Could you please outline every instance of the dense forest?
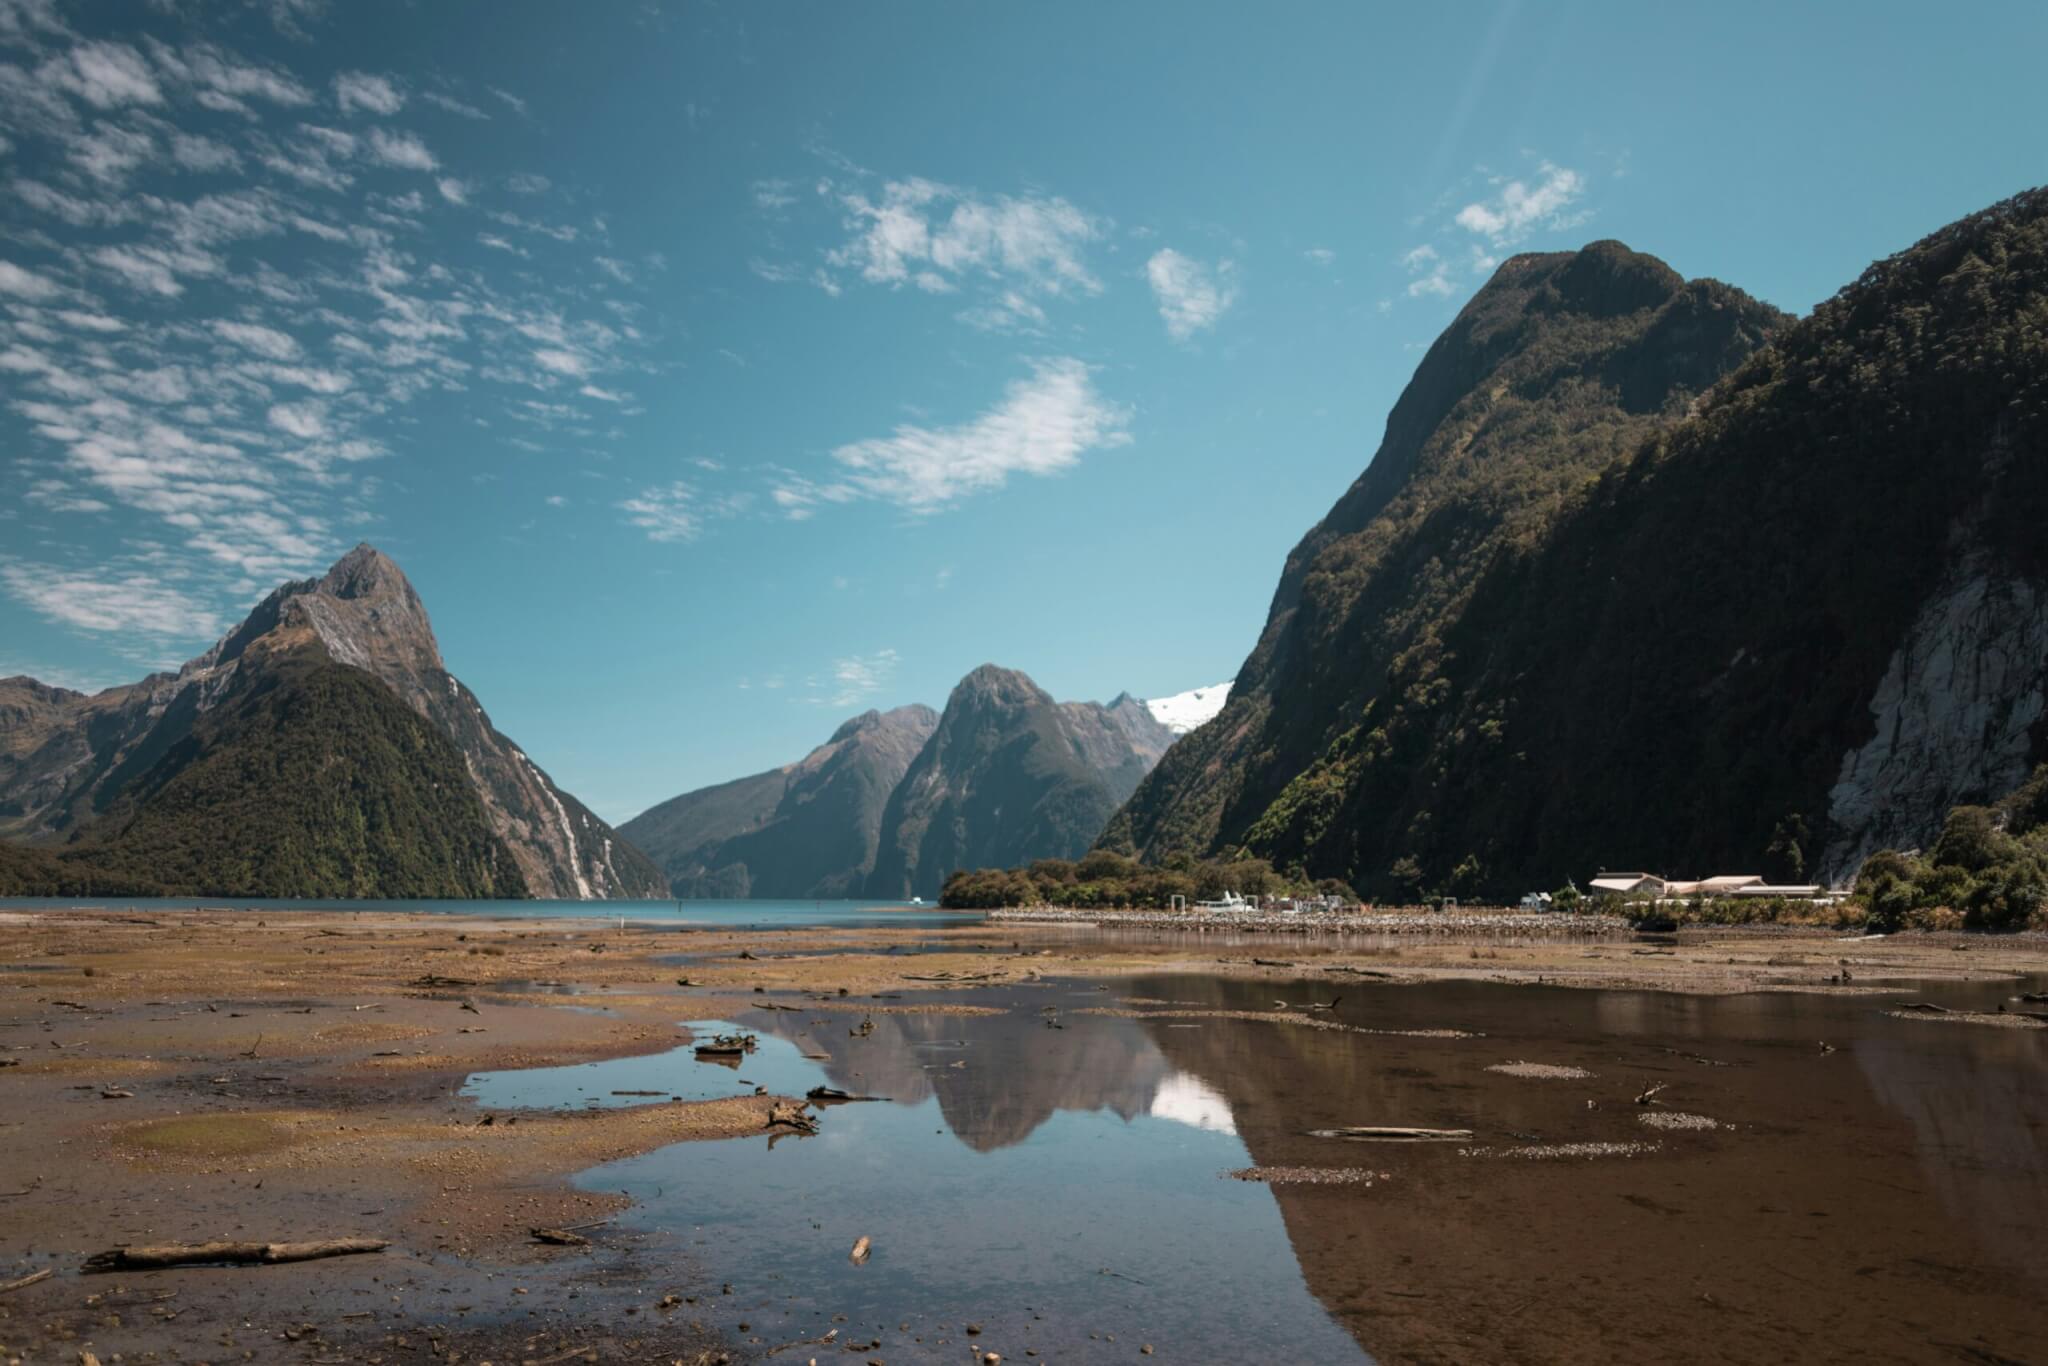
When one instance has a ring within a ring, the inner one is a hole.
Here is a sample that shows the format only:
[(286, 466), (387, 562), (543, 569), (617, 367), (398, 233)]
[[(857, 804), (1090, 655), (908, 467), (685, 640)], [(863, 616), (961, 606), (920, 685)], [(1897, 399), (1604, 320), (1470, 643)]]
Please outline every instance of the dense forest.
[(1358, 898), (1350, 887), (1332, 878), (1313, 881), (1279, 875), (1266, 860), (1248, 857), (1202, 860), (1186, 855), (1172, 855), (1159, 867), (1150, 866), (1111, 851), (1097, 849), (1077, 860), (1043, 859), (1017, 869), (958, 870), (947, 879), (939, 901), (947, 908), (980, 909), (1046, 904), (1082, 908), (1169, 908), (1177, 898), (1189, 905), (1231, 892), (1250, 898), (1332, 896), (1350, 904)]
[(493, 834), (454, 743), (370, 674), (330, 661), (316, 645), (243, 663), (228, 694), (197, 719), (189, 733), (114, 795), (103, 812), (61, 846), (0, 848), (0, 892), (10, 895), (203, 895), (296, 898), (524, 897), (526, 887), (503, 842)]
[[(1829, 802), (1849, 753), (1873, 741), (1872, 697), (1925, 606), (1955, 582), (2019, 583), (2026, 602), (2048, 578), (2048, 257), (2048, 194), (2037, 190), (1973, 216), (1882, 262), (1796, 324), (1717, 286), (1683, 286), (1619, 249), (1508, 263), (1424, 361), (1370, 470), (1290, 560), (1269, 625), (1223, 715), (1177, 747), (1109, 827), (1102, 847), (1160, 856), (1242, 850), (1302, 875), (1339, 876), (1375, 896), (1508, 896), (1608, 867), (1849, 875), (1818, 856), (1845, 836)], [(1962, 745), (1915, 817), (1933, 838), (1949, 805), (1994, 802), (2041, 754), (2038, 734), (1995, 763)], [(1695, 396), (1681, 383), (1645, 386), (1642, 374), (1710, 379), (1706, 355), (1680, 329), (1722, 339), (1711, 355), (1733, 373)], [(1496, 364), (1501, 314), (1520, 330)], [(1752, 327), (1772, 338), (1742, 360)], [(1568, 283), (1589, 270), (1603, 283), (1592, 291)]]

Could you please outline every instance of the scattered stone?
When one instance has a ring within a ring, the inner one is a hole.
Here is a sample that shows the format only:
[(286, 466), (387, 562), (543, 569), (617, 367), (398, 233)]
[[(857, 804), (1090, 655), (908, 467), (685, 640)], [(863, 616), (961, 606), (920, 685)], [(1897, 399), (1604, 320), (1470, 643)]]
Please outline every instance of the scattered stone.
[(1354, 1168), (1297, 1166), (1253, 1166), (1227, 1172), (1229, 1177), (1240, 1181), (1295, 1185), (1338, 1185), (1353, 1184), (1371, 1186), (1378, 1180), (1389, 1179), (1390, 1173)]
[(1459, 1150), (1459, 1155), (1467, 1157), (1497, 1157), (1530, 1160), (1569, 1160), (1636, 1157), (1661, 1150), (1661, 1144), (1652, 1142), (1625, 1141), (1621, 1142), (1580, 1142), (1556, 1144), (1533, 1144), (1501, 1149), (1484, 1146)]
[(1582, 1080), (1592, 1078), (1595, 1074), (1585, 1069), (1573, 1066), (1536, 1063), (1518, 1060), (1513, 1062), (1490, 1065), (1485, 1070), (1496, 1073), (1531, 1079)]
[(1639, 1122), (1659, 1129), (1672, 1130), (1706, 1131), (1719, 1129), (1725, 1126), (1710, 1117), (1684, 1112), (1660, 1110), (1637, 1115)]

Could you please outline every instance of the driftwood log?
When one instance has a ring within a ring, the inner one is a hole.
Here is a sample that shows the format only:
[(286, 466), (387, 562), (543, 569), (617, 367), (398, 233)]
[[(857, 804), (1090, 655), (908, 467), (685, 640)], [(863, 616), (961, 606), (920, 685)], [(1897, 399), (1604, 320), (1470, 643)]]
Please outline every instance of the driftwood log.
[(369, 1238), (340, 1238), (305, 1242), (244, 1242), (222, 1241), (200, 1243), (118, 1247), (90, 1255), (80, 1269), (88, 1274), (201, 1265), (259, 1265), (295, 1262), (380, 1251), (389, 1246), (388, 1240)]
[(47, 1268), (29, 1274), (20, 1278), (0, 1283), (0, 1293), (5, 1293), (24, 1288), (49, 1278), (53, 1275), (53, 1271)]
[(771, 1105), (765, 1128), (787, 1128), (800, 1134), (816, 1134), (818, 1127), (816, 1118), (807, 1112), (807, 1102), (787, 1102), (777, 1101)]
[(1463, 1141), (1473, 1138), (1473, 1131), (1467, 1129), (1410, 1127), (1406, 1126), (1350, 1126), (1307, 1131), (1314, 1137), (1355, 1141), (1402, 1142), (1444, 1141)]
[(586, 1246), (590, 1240), (579, 1233), (566, 1229), (535, 1227), (530, 1230), (530, 1237), (538, 1243), (566, 1246)]

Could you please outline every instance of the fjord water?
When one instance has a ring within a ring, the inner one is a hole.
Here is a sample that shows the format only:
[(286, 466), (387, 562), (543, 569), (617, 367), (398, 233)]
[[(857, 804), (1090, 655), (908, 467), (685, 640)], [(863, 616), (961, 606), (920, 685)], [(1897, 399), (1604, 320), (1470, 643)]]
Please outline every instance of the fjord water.
[[(1126, 1360), (1150, 1343), (1162, 1361), (1631, 1358), (2040, 1360), (2048, 1350), (2048, 1272), (2037, 1252), (2048, 1214), (2048, 1031), (1893, 1017), (1890, 1005), (1908, 997), (1988, 1011), (2020, 987), (1907, 984), (1881, 997), (1767, 993), (1723, 997), (1456, 984), (1343, 987), (1335, 1031), (1275, 1017), (1274, 1000), (1328, 999), (1333, 987), (1160, 974), (1104, 985), (1053, 980), (915, 1000), (998, 1007), (996, 1015), (874, 1014), (872, 1034), (856, 1035), (863, 1002), (799, 1002), (802, 1012), (742, 1012), (761, 1044), (736, 1070), (695, 1062), (691, 1053), (474, 1077), (468, 1091), (487, 1106), (617, 1104), (613, 1088), (694, 1097), (831, 1086), (888, 1100), (825, 1108), (818, 1137), (680, 1144), (588, 1171), (579, 1183), (636, 1199), (628, 1221), (655, 1234), (642, 1255), (734, 1286), (705, 1308), (769, 1344), (838, 1330), (889, 1362), (957, 1360), (968, 1321), (1003, 1359)], [(1306, 1131), (1359, 1123), (1471, 1128), (1469, 1143), (1356, 1145)], [(1370, 1174), (1370, 1183), (1256, 1185), (1223, 1175), (1250, 1165)], [(1523, 1061), (1584, 1070), (1582, 1078), (1528, 1077), (1488, 1069)], [(1642, 1116), (1702, 1116), (1713, 1128), (1657, 1128)], [(865, 1266), (846, 1259), (858, 1236), (875, 1241)], [(1585, 1143), (1610, 1156), (1546, 1156)]]
[(215, 909), (288, 912), (326, 912), (367, 914), (436, 913), (506, 919), (591, 919), (659, 927), (785, 929), (820, 927), (850, 928), (931, 927), (978, 923), (982, 916), (882, 901), (664, 900), (312, 900), (265, 898), (149, 898), (117, 897), (95, 902), (79, 898), (0, 898), (0, 911), (71, 910), (137, 911)]

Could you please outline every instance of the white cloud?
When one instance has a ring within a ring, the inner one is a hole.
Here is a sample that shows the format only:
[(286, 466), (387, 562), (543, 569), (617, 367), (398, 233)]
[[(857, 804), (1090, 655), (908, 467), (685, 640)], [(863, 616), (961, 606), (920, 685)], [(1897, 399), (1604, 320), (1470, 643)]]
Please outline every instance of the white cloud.
[(1235, 300), (1234, 266), (1229, 260), (1220, 261), (1213, 271), (1202, 264), (1168, 247), (1155, 253), (1146, 263), (1147, 278), (1157, 300), (1160, 315), (1174, 341), (1187, 341), (1194, 333), (1211, 328)]
[(405, 103), (405, 96), (394, 82), (387, 77), (361, 72), (346, 72), (335, 76), (334, 83), (336, 103), (344, 114), (360, 110), (386, 116), (397, 114)]
[(1314, 247), (1303, 251), (1303, 257), (1312, 264), (1322, 267), (1327, 267), (1335, 263), (1336, 257), (1336, 252), (1330, 249), (1322, 247)]
[(41, 275), (4, 260), (0, 260), (0, 293), (29, 300), (40, 301), (56, 297), (61, 291), (58, 286)]
[(765, 213), (773, 213), (797, 203), (796, 184), (788, 179), (760, 179), (753, 183), (752, 190), (756, 208)]
[(1563, 229), (1583, 219), (1566, 215), (1569, 208), (1584, 194), (1585, 182), (1579, 172), (1545, 161), (1540, 164), (1534, 185), (1519, 179), (1505, 182), (1490, 200), (1471, 203), (1462, 208), (1454, 219), (1459, 226), (1488, 238), (1496, 247), (1516, 244), (1538, 228)]
[(118, 276), (131, 287), (142, 292), (174, 298), (184, 292), (174, 268), (180, 257), (162, 249), (145, 246), (109, 246), (96, 249), (91, 256), (98, 265)]
[(216, 320), (212, 325), (215, 333), (224, 339), (276, 361), (293, 360), (299, 353), (298, 343), (289, 335), (279, 330), (261, 325), (225, 320)]
[(1448, 296), (1455, 291), (1449, 275), (1449, 267), (1434, 247), (1424, 244), (1411, 249), (1402, 255), (1401, 264), (1412, 278), (1405, 290), (1410, 297), (1420, 297), (1425, 295)]
[(784, 476), (771, 495), (788, 516), (801, 520), (822, 503), (873, 497), (919, 515), (935, 512), (963, 497), (1002, 487), (1013, 473), (1044, 477), (1074, 466), (1086, 452), (1128, 444), (1128, 412), (1097, 394), (1087, 365), (1069, 357), (1035, 362), (1031, 377), (1010, 383), (1000, 404), (967, 423), (945, 429), (900, 425), (891, 435), (842, 446), (831, 453), (843, 470), (835, 479), (819, 482)]
[(585, 378), (590, 372), (590, 367), (585, 358), (575, 352), (565, 349), (552, 348), (534, 351), (533, 360), (546, 370), (572, 378)]
[(315, 401), (275, 404), (268, 410), (267, 419), (270, 425), (290, 436), (304, 440), (316, 440), (328, 435), (327, 412), (325, 406)]
[[(38, 610), (93, 631), (153, 619), (167, 634), (203, 638), (268, 584), (311, 571), (379, 517), (380, 477), (365, 463), (418, 446), (429, 432), (406, 407), (430, 392), (457, 406), (536, 423), (548, 449), (600, 460), (640, 414), (621, 375), (654, 331), (636, 292), (655, 257), (595, 265), (584, 240), (605, 230), (588, 207), (574, 225), (518, 222), (519, 260), (462, 248), (467, 233), (448, 225), (453, 242), (430, 239), (429, 199), (458, 203), (488, 181), (477, 165), (443, 165), (416, 133), (380, 121), (391, 111), (430, 103), (392, 78), (319, 75), (317, 86), (211, 43), (81, 42), (66, 25), (8, 29), (23, 0), (0, 1), (0, 124), (9, 168), (39, 167), (42, 180), (6, 175), (11, 220), (0, 262), (0, 477), (16, 494), (14, 515), (95, 517), (103, 526), (90, 559), (55, 560), (91, 571), (52, 580)], [(191, 612), (123, 608), (121, 595), (140, 584), (172, 584)], [(690, 509), (697, 518), (730, 515), (738, 500), (706, 497)], [(388, 182), (416, 170), (433, 174), (399, 195)], [(323, 98), (337, 125), (325, 128), (309, 113)], [(490, 422), (501, 441), (521, 440), (513, 423)], [(516, 189), (543, 196), (547, 182), (522, 176)], [(520, 406), (574, 389), (569, 402)], [(18, 573), (0, 592), (28, 593)]]
[(1006, 289), (996, 300), (962, 311), (958, 316), (960, 320), (981, 330), (995, 332), (1013, 332), (1039, 336), (1048, 321), (1044, 309), (1018, 291)]
[(929, 293), (948, 293), (974, 282), (1005, 293), (1051, 295), (1100, 293), (1102, 286), (1084, 261), (1087, 245), (1102, 235), (1102, 224), (1062, 198), (1038, 195), (985, 195), (919, 178), (887, 182), (877, 198), (856, 190), (833, 194), (852, 238), (826, 254), (827, 271), (818, 280), (836, 294), (840, 280), (828, 271), (853, 272), (862, 280), (895, 288), (908, 284)]
[(55, 566), (14, 562), (0, 565), (0, 582), (11, 596), (47, 619), (76, 629), (99, 632), (134, 632), (165, 638), (205, 638), (221, 633), (221, 615), (159, 577), (141, 573), (118, 576), (66, 570)]
[(312, 104), (313, 92), (289, 74), (279, 69), (247, 61), (210, 43), (192, 44), (178, 50), (153, 40), (150, 44), (152, 59), (166, 78), (194, 89), (196, 99), (204, 106), (217, 112), (255, 116), (245, 101), (254, 98), (292, 109)]
[(232, 147), (213, 138), (181, 132), (174, 132), (171, 139), (172, 158), (184, 169), (201, 172), (214, 172), (234, 169), (239, 166), (241, 158)]
[(422, 100), (446, 111), (472, 120), (487, 121), (490, 117), (485, 111), (455, 97), (443, 93), (430, 91), (421, 93)]
[[(866, 655), (854, 655), (833, 661), (829, 680), (812, 679), (810, 686), (826, 695), (808, 699), (814, 703), (840, 708), (856, 706), (878, 694), (892, 681), (900, 661), (898, 653), (894, 648), (885, 648)], [(780, 686), (778, 679), (767, 686)]]
[(140, 52), (124, 44), (109, 42), (85, 42), (70, 49), (68, 53), (47, 60), (36, 73), (43, 80), (81, 98), (97, 109), (106, 110), (129, 104), (162, 105), (164, 96), (150, 67)]
[(628, 514), (626, 523), (645, 530), (651, 541), (667, 543), (695, 540), (702, 528), (704, 516), (694, 487), (679, 481), (669, 485), (648, 488), (635, 497), (623, 501), (617, 506)]
[(407, 132), (392, 132), (382, 128), (371, 128), (368, 137), (369, 153), (375, 160), (395, 168), (429, 172), (436, 170), (439, 164), (426, 146), (417, 136)]

